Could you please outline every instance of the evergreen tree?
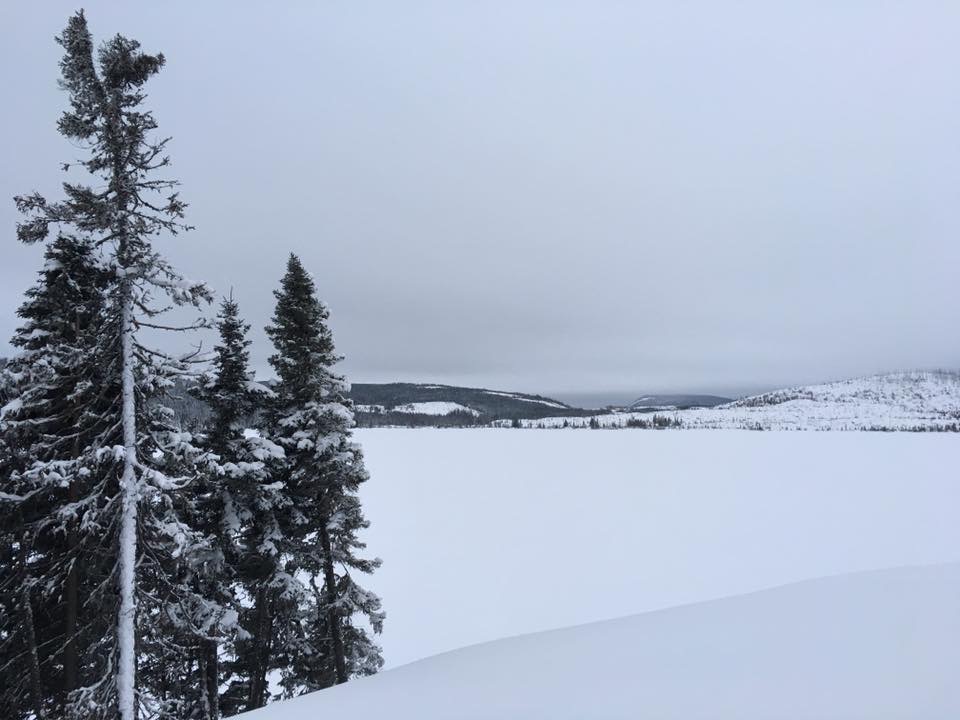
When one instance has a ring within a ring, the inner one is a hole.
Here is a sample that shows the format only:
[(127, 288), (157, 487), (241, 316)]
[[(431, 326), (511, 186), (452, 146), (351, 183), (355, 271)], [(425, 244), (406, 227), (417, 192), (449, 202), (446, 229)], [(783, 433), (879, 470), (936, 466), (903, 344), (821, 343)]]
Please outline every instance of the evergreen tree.
[(379, 649), (354, 619), (361, 617), (378, 633), (384, 621), (379, 598), (357, 585), (352, 572), (371, 573), (381, 561), (362, 559), (358, 554), (364, 547), (357, 534), (366, 527), (357, 492), (367, 477), (361, 451), (351, 438), (353, 418), (346, 381), (332, 369), (339, 358), (335, 352), (326, 306), (317, 299), (314, 284), (297, 257), (291, 254), (279, 291), (275, 291), (277, 305), (268, 332), (276, 351), (269, 360), (279, 378), (268, 420), (270, 436), (287, 453), (282, 478), (289, 505), (278, 521), (290, 576), (310, 578), (296, 590), (297, 602), (294, 612), (278, 624), (278, 654), (284, 656), (283, 683), (287, 696), (344, 682), (351, 676), (376, 672), (382, 663)]
[[(231, 621), (246, 611), (240, 600), (249, 571), (248, 556), (256, 551), (252, 548), (258, 519), (271, 516), (278, 499), (270, 482), (270, 467), (283, 458), (283, 449), (245, 429), (259, 404), (272, 396), (271, 390), (250, 380), (248, 368), (250, 342), (245, 338), (250, 326), (240, 319), (238, 307), (232, 298), (223, 300), (217, 324), (221, 341), (215, 349), (214, 372), (202, 377), (195, 394), (208, 405), (211, 414), (202, 444), (210, 451), (211, 463), (195, 489), (198, 504), (192, 525), (213, 540), (214, 551), (198, 590), (206, 597), (215, 598), (220, 605), (229, 609)], [(221, 711), (227, 715), (242, 711), (249, 688), (247, 659), (257, 651), (235, 627), (224, 640), (229, 647), (219, 647), (214, 639), (206, 639), (198, 650), (202, 677), (200, 704), (205, 718), (218, 718)], [(230, 689), (222, 703), (218, 694), (225, 680)], [(231, 658), (222, 670), (220, 664), (221, 653)]]
[[(110, 504), (111, 486), (102, 473), (96, 450), (113, 446), (120, 437), (110, 422), (110, 406), (119, 386), (107, 363), (103, 365), (96, 341), (101, 325), (106, 275), (95, 258), (91, 243), (61, 234), (45, 251), (45, 264), (36, 287), (29, 289), (18, 313), (24, 322), (10, 342), (19, 352), (0, 372), (0, 385), (5, 401), (0, 416), (0, 512), (7, 556), (0, 563), (0, 605), (10, 610), (0, 613), (0, 665), (8, 687), (4, 717), (24, 717), (47, 710), (62, 715), (67, 710), (69, 693), (78, 688), (78, 679), (95, 660), (85, 648), (104, 633), (104, 620), (88, 600), (110, 573), (98, 554), (100, 526)], [(32, 698), (28, 707), (17, 699)]]
[(185, 523), (194, 511), (188, 494), (181, 492), (207, 460), (190, 435), (178, 429), (161, 400), (176, 378), (190, 373), (186, 359), (172, 357), (140, 344), (138, 330), (161, 327), (156, 318), (170, 305), (196, 305), (210, 298), (204, 286), (187, 282), (152, 248), (155, 237), (188, 229), (183, 220), (185, 206), (175, 191), (176, 181), (154, 175), (170, 163), (165, 151), (168, 139), (151, 139), (157, 125), (151, 112), (143, 109), (143, 84), (163, 66), (164, 56), (143, 54), (137, 42), (117, 34), (95, 51), (82, 11), (71, 17), (58, 42), (62, 45), (61, 84), (71, 102), (58, 123), (60, 133), (89, 152), (79, 164), (90, 180), (64, 183), (65, 200), (51, 203), (37, 193), (16, 198), (17, 206), (28, 218), (17, 227), (20, 240), (29, 244), (46, 240), (51, 223), (72, 228), (98, 252), (105, 282), (92, 353), (100, 369), (92, 418), (104, 431), (69, 451), (51, 450), (47, 457), (30, 450), (28, 468), (16, 475), (17, 481), (51, 486), (67, 464), (90, 483), (70, 508), (85, 511), (80, 527), (89, 526), (101, 545), (91, 551), (108, 560), (107, 580), (93, 588), (84, 601), (90, 612), (113, 620), (84, 650), (91, 660), (71, 697), (72, 714), (134, 720), (141, 705), (148, 716), (182, 717), (182, 689), (170, 677), (186, 677), (188, 638), (216, 635), (225, 611), (195, 593), (196, 576), (210, 552), (210, 541)]

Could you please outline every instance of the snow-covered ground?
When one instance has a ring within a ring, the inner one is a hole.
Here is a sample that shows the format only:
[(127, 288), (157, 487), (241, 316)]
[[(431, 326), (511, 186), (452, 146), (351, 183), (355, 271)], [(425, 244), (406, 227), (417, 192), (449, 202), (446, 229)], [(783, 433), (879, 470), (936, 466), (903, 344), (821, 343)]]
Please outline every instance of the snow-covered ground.
[(392, 408), (392, 412), (408, 413), (441, 416), (450, 414), (456, 412), (466, 413), (477, 417), (479, 414), (476, 410), (458, 403), (446, 401), (427, 401), (425, 402), (415, 402), (396, 406)]
[(406, 720), (560, 720), (657, 718), (661, 720), (772, 720), (855, 719), (944, 720), (960, 717), (960, 642), (960, 563), (831, 577), (746, 595), (550, 632), (517, 637), (455, 651), (242, 716), (251, 720), (312, 720), (329, 717)]
[[(268, 708), (249, 720), (304, 720), (323, 717), (504, 719), (640, 717), (681, 718), (898, 718), (918, 720), (958, 718), (956, 668), (960, 666), (960, 569), (905, 571), (806, 584), (742, 598), (636, 616), (651, 611), (757, 591), (806, 579), (881, 568), (960, 561), (960, 488), (954, 470), (960, 463), (960, 444), (954, 434), (687, 432), (579, 432), (421, 429), (360, 429), (371, 480), (363, 488), (370, 551), (385, 561), (367, 585), (382, 595), (388, 616), (382, 641), (388, 670), (375, 678)], [(479, 643), (612, 618), (626, 619), (469, 648), (403, 667), (404, 663)]]
[[(927, 429), (936, 430), (960, 428), (960, 372), (930, 372), (892, 373), (771, 392), (711, 408), (676, 410), (665, 408), (659, 416), (679, 420), (683, 428), (730, 428), (776, 430), (910, 430)], [(620, 412), (594, 417), (595, 423), (603, 427), (624, 427), (632, 420), (651, 421), (651, 413)], [(524, 421), (523, 425), (537, 427), (583, 427), (590, 424), (591, 417), (575, 418), (557, 417)]]
[(356, 410), (360, 412), (375, 413), (382, 413), (393, 412), (409, 414), (418, 414), (434, 416), (443, 416), (458, 412), (469, 414), (475, 417), (479, 416), (479, 412), (467, 406), (455, 402), (445, 401), (425, 401), (408, 403), (389, 407), (382, 405), (357, 405)]
[(920, 563), (960, 560), (960, 488), (954, 468), (960, 467), (960, 443), (954, 434), (818, 433), (756, 433), (741, 431), (632, 432), (575, 432), (484, 429), (443, 430), (425, 429), (365, 429), (357, 432), (371, 475), (362, 492), (371, 527), (365, 534), (371, 552), (383, 557), (384, 565), (367, 583), (382, 595), (388, 616), (382, 641), (388, 667), (478, 642), (627, 615), (836, 573)]

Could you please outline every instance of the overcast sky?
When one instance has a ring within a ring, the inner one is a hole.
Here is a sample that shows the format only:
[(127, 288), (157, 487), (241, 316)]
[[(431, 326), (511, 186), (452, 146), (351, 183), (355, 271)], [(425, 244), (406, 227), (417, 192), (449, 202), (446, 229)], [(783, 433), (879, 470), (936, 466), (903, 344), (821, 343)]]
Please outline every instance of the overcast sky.
[[(168, 56), (168, 66), (147, 86), (162, 132), (174, 136), (170, 150), (196, 232), (160, 244), (186, 275), (235, 294), (253, 328), (253, 363), (264, 373), (269, 350), (264, 331), (288, 251), (300, 254), (328, 304), (344, 370), (355, 381), (425, 380), (550, 393), (692, 391), (727, 393), (902, 368), (960, 366), (960, 3), (949, 1), (733, 2), (350, 2), (85, 2), (89, 24), (98, 40), (119, 31)], [(60, 49), (53, 41), (75, 4), (49, 0), (0, 5), (0, 134), (4, 138), (0, 174), (0, 335), (5, 343), (16, 325), (15, 309), (39, 266), (41, 249), (17, 245), (12, 195), (36, 189), (57, 197), (60, 163), (78, 154), (54, 129), (66, 99), (56, 86)]]

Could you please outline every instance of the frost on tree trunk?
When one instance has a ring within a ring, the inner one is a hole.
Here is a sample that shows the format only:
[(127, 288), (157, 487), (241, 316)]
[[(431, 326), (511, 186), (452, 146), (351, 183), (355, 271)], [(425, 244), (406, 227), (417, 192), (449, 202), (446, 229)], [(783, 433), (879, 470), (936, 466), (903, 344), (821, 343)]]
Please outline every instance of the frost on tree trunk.
[(121, 482), (122, 508), (119, 548), (119, 585), (120, 603), (117, 632), (119, 650), (117, 680), (119, 712), (121, 720), (135, 720), (136, 714), (135, 681), (136, 671), (135, 642), (136, 612), (136, 579), (138, 491), (136, 468), (136, 438), (133, 339), (133, 299), (130, 284), (125, 281), (123, 290), (122, 333), (122, 413), (124, 452), (124, 462)]
[[(66, 445), (48, 444), (45, 466), (30, 462), (31, 482), (43, 488), (46, 474), (56, 473), (67, 493), (71, 479), (80, 481), (79, 495), (58, 518), (67, 524), (59, 540), (71, 549), (65, 562), (38, 564), (37, 573), (47, 573), (49, 582), (32, 586), (64, 605), (66, 621), (57, 628), (56, 647), (38, 632), (40, 653), (64, 655), (41, 668), (62, 668), (65, 714), (108, 720), (136, 720), (138, 712), (153, 720), (179, 720), (196, 715), (198, 688), (190, 688), (189, 697), (177, 687), (190, 672), (200, 641), (222, 637), (227, 615), (220, 598), (203, 598), (188, 577), (211, 555), (205, 536), (189, 527), (196, 501), (188, 489), (206, 461), (188, 433), (174, 423), (169, 409), (155, 402), (187, 375), (197, 352), (178, 357), (143, 346), (136, 336), (141, 328), (189, 331), (206, 325), (202, 318), (182, 328), (156, 322), (172, 306), (199, 307), (212, 299), (204, 285), (187, 281), (152, 248), (155, 238), (191, 229), (184, 221), (185, 203), (177, 197), (177, 181), (155, 175), (170, 164), (165, 149), (169, 138), (153, 139), (158, 123), (145, 107), (145, 83), (164, 66), (164, 56), (142, 53), (139, 42), (118, 34), (95, 46), (82, 10), (71, 17), (57, 41), (63, 48), (60, 85), (69, 95), (69, 108), (59, 117), (58, 131), (88, 155), (63, 167), (86, 175), (64, 182), (65, 199), (51, 202), (36, 192), (14, 198), (25, 218), (17, 227), (18, 238), (27, 245), (47, 241), (52, 229), (68, 240), (88, 243), (97, 257), (86, 280), (97, 295), (95, 330), (80, 343), (61, 342), (81, 363), (79, 394), (58, 394), (57, 402), (71, 406), (56, 434), (44, 430), (46, 441), (63, 440), (79, 427), (84, 440), (75, 446), (72, 460), (66, 461)], [(94, 558), (104, 566), (102, 583), (86, 578)], [(45, 631), (47, 605), (37, 605), (39, 628)], [(138, 623), (138, 611), (151, 623)], [(103, 424), (95, 433), (90, 420)], [(84, 401), (90, 408), (69, 405)]]

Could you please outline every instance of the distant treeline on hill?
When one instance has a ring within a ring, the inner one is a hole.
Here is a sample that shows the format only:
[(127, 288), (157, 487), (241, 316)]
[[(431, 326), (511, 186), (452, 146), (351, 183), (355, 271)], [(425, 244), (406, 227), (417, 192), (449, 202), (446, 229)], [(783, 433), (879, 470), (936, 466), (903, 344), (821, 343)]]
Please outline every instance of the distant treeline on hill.
[[(703, 395), (661, 395), (641, 397), (629, 406), (624, 408), (584, 409), (541, 395), (437, 384), (396, 382), (392, 383), (354, 383), (348, 395), (355, 405), (355, 419), (358, 427), (466, 427), (483, 426), (500, 421), (540, 420), (546, 418), (578, 418), (607, 415), (618, 410), (627, 410), (637, 413), (654, 413), (669, 409), (682, 409), (693, 406), (712, 407), (730, 399)], [(172, 409), (185, 428), (198, 427), (208, 419), (209, 409), (190, 391), (193, 382), (180, 380), (163, 403)], [(0, 368), (7, 361), (0, 357)]]
[[(357, 422), (360, 427), (387, 426), (459, 426), (484, 425), (497, 420), (532, 419), (551, 417), (584, 416), (592, 412), (539, 395), (435, 384), (401, 383), (354, 383), (350, 395), (355, 404)], [(416, 412), (431, 406), (449, 405), (449, 412), (441, 412), (444, 408), (437, 408), (430, 412)]]
[[(498, 420), (537, 419), (548, 417), (580, 417), (599, 414), (604, 412), (572, 407), (559, 401), (537, 395), (433, 384), (401, 383), (357, 383), (352, 385), (349, 395), (355, 406), (355, 418), (358, 427), (404, 426), (409, 427), (465, 427), (485, 425)], [(205, 421), (208, 411), (204, 403), (188, 392), (190, 383), (180, 382), (173, 390), (165, 404), (172, 409), (187, 428)]]

